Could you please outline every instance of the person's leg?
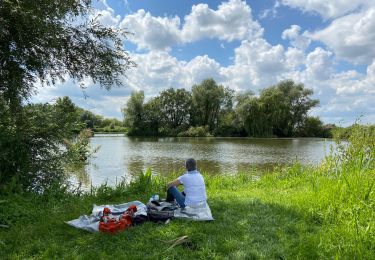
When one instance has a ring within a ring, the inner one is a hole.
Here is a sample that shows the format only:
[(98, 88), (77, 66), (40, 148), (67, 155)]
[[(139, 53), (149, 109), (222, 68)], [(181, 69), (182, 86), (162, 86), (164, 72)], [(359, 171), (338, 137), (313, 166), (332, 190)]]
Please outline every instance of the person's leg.
[(186, 206), (185, 203), (185, 196), (176, 188), (178, 187), (173, 186), (169, 188), (167, 192), (167, 196), (166, 201), (170, 202), (174, 200), (175, 199), (182, 209), (183, 208)]

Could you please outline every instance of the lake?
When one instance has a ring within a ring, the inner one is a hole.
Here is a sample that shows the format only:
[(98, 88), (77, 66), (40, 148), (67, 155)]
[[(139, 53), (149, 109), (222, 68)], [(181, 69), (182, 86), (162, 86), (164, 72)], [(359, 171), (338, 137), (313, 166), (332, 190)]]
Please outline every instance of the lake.
[(329, 151), (334, 142), (330, 140), (315, 138), (273, 138), (269, 139), (261, 138), (216, 138), (212, 137), (202, 138), (179, 138), (175, 137), (165, 138), (142, 138), (126, 137), (122, 135), (102, 135), (95, 135), (91, 140), (92, 148), (100, 147), (83, 172), (76, 174), (78, 178), (86, 187), (91, 184), (96, 186), (106, 182), (112, 185), (124, 178), (128, 181), (136, 174), (150, 167), (154, 174), (166, 174), (172, 172), (184, 172), (184, 161), (188, 158), (192, 157), (196, 159), (200, 171), (212, 174), (234, 174), (240, 172), (247, 172), (255, 167), (269, 169), (278, 164), (288, 164), (297, 160), (304, 164), (318, 164)]

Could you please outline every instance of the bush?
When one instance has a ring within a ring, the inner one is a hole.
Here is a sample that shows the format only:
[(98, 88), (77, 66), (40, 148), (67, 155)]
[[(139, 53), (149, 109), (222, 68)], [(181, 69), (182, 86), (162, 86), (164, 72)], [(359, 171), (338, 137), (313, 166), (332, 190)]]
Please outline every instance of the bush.
[(196, 127), (190, 127), (187, 131), (181, 132), (177, 135), (180, 137), (210, 137), (212, 136), (209, 131), (208, 126), (202, 127), (203, 126), (200, 126)]
[(1, 133), (0, 152), (0, 193), (17, 192), (30, 190), (37, 192), (43, 192), (51, 188), (55, 188), (64, 182), (65, 177), (64, 170), (64, 164), (66, 157), (66, 150), (62, 149), (63, 141), (67, 139), (71, 139), (75, 134), (76, 130), (80, 128), (76, 108), (69, 98), (59, 98), (54, 105), (46, 104), (27, 105), (19, 108), (19, 114), (16, 116), (10, 114), (5, 103), (0, 100), (1, 112), (1, 120), (0, 129)]

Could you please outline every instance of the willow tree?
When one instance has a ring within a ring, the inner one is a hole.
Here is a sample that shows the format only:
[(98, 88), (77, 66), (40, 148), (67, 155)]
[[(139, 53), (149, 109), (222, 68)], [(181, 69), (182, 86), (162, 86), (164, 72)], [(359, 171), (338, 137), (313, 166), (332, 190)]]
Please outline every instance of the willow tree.
[(161, 112), (164, 125), (168, 128), (174, 130), (184, 125), (188, 125), (190, 117), (191, 103), (191, 93), (183, 89), (176, 89), (170, 88), (165, 90), (160, 93)]
[(40, 0), (1, 0), (0, 5), (0, 107), (0, 127), (3, 132), (0, 144), (0, 183), (7, 183), (12, 179), (13, 183), (18, 181), (20, 175), (35, 176), (29, 171), (34, 171), (30, 164), (43, 155), (37, 153), (40, 147), (34, 147), (32, 138), (49, 139), (36, 131), (34, 136), (30, 137), (26, 132), (28, 127), (33, 126), (31, 115), (25, 116), (23, 105), (35, 92), (36, 82), (40, 82), (44, 85), (53, 85), (58, 81), (69, 77), (77, 82), (87, 77), (109, 90), (113, 85), (122, 85), (121, 77), (133, 64), (128, 54), (124, 49), (122, 39), (128, 35), (126, 31), (115, 29), (101, 25), (98, 19), (94, 14), (90, 0), (70, 0), (62, 1)]
[(225, 96), (224, 87), (218, 84), (212, 79), (207, 79), (202, 81), (199, 85), (194, 85), (192, 88), (192, 99), (194, 114), (194, 124), (202, 126), (208, 126), (211, 133), (217, 126), (219, 117), (220, 110), (223, 105)]
[(248, 136), (255, 137), (267, 137), (272, 136), (272, 124), (268, 116), (265, 112), (264, 105), (260, 100), (251, 93), (246, 93), (237, 97), (238, 103), (237, 102), (236, 112), (242, 127), (244, 128)]
[(262, 90), (259, 99), (259, 101), (263, 104), (265, 115), (266, 113), (273, 126), (273, 133), (278, 136), (292, 136), (296, 134), (302, 126), (308, 115), (309, 110), (314, 107), (319, 103), (319, 100), (313, 99), (311, 97), (313, 93), (312, 89), (305, 88), (303, 84), (297, 84), (291, 80), (286, 80), (278, 83), (278, 84)]

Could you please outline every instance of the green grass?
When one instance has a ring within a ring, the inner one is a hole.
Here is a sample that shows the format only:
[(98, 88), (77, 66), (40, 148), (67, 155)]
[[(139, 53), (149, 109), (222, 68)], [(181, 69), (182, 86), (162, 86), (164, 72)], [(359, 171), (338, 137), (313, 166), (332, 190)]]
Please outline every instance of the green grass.
[[(375, 259), (375, 141), (373, 134), (363, 134), (354, 135), (349, 146), (343, 146), (338, 155), (328, 157), (321, 165), (314, 167), (296, 165), (274, 169), (271, 173), (258, 178), (256, 171), (233, 176), (205, 176), (209, 203), (215, 220), (211, 222), (197, 222), (175, 219), (168, 225), (149, 223), (134, 227), (116, 235), (95, 234), (72, 228), (63, 222), (91, 212), (92, 204), (107, 204), (137, 200), (146, 201), (154, 192), (163, 193), (165, 178), (152, 176), (149, 172), (141, 175), (137, 180), (128, 186), (121, 183), (115, 188), (103, 186), (88, 194), (81, 196), (57, 193), (42, 196), (29, 194), (6, 196), (0, 199), (0, 223), (9, 225), (9, 228), (0, 228), (0, 259), (36, 258), (57, 259), (99, 259), (111, 257), (126, 259), (327, 259)], [(171, 250), (167, 250), (169, 245), (164, 242), (185, 235), (189, 236), (192, 241), (193, 247), (176, 246)]]

